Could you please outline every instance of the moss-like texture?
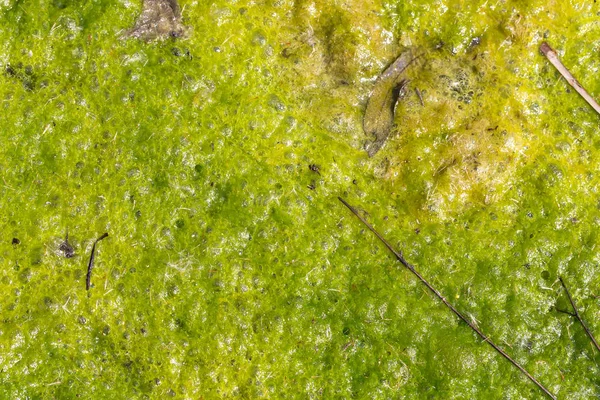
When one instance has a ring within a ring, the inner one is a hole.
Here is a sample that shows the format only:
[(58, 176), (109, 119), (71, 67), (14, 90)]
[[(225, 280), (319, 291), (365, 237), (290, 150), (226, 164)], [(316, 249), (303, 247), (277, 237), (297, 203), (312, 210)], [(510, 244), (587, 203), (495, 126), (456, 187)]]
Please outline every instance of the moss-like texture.
[[(562, 399), (588, 399), (598, 396), (599, 357), (576, 321), (551, 309), (567, 306), (556, 277), (564, 275), (592, 331), (600, 335), (598, 228), (600, 221), (598, 116), (567, 86), (537, 50), (541, 40), (549, 40), (589, 92), (600, 95), (598, 7), (593, 2), (357, 0), (181, 1), (183, 24), (190, 28), (185, 38), (148, 43), (120, 39), (141, 12), (141, 1), (0, 1), (0, 174), (0, 268), (0, 398), (343, 398), (538, 399), (542, 394), (452, 315), (391, 258), (335, 198), (339, 195), (369, 212), (369, 218), (461, 310)], [(421, 88), (424, 106), (411, 91), (397, 108), (395, 132), (373, 159), (363, 149), (362, 113), (376, 77), (405, 48), (415, 46), (428, 53), (423, 65), (410, 71), (411, 86)], [(85, 292), (85, 272), (92, 241), (105, 231), (111, 235), (98, 245), (91, 291)], [(67, 228), (76, 257), (66, 259), (60, 249)], [(308, 169), (317, 163), (320, 175)]]

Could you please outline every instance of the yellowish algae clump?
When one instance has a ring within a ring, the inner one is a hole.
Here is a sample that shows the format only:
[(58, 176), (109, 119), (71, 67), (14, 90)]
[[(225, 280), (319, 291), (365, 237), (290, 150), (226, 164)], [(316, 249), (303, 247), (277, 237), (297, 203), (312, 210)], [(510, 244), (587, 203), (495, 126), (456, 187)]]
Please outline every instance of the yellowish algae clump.
[[(475, 398), (538, 399), (541, 394), (425, 291), (337, 201), (337, 195), (369, 213), (368, 217), (445, 296), (562, 399), (585, 399), (599, 397), (597, 357), (580, 327), (553, 307), (567, 308), (557, 277), (564, 275), (591, 330), (600, 334), (598, 253), (600, 142), (597, 136), (598, 116), (568, 87), (537, 49), (547, 39), (591, 94), (600, 94), (598, 47), (600, 9), (593, 2), (489, 1), (361, 1), (355, 0), (181, 1), (181, 23), (190, 29), (186, 37), (147, 42), (121, 39), (142, 12), (141, 1), (107, 2), (52, 1), (32, 3), (9, 0), (0, 3), (1, 201), (0, 287), (0, 398), (216, 398)], [(367, 157), (361, 119), (376, 77), (407, 47), (423, 50), (425, 59), (409, 72), (410, 90), (397, 106), (394, 131), (376, 157)], [(110, 235), (97, 250), (89, 297), (85, 290), (86, 265), (93, 240), (106, 231)], [(67, 227), (74, 256), (66, 259), (60, 249)]]

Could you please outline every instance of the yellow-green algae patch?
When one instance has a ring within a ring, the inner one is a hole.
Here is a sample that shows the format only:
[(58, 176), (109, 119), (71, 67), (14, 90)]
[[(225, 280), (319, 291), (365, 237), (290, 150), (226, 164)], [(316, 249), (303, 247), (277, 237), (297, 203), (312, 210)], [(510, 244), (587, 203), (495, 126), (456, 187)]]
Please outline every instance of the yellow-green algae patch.
[[(542, 394), (427, 293), (337, 202), (338, 194), (368, 211), (370, 220), (453, 302), (561, 399), (598, 398), (598, 357), (579, 325), (552, 306), (567, 307), (556, 277), (564, 275), (592, 332), (600, 333), (598, 293), (599, 156), (598, 117), (562, 80), (537, 50), (542, 39), (550, 42), (586, 89), (598, 95), (599, 6), (592, 2), (499, 1), (181, 1), (182, 23), (191, 29), (187, 38), (148, 43), (120, 39), (141, 12), (141, 1), (5, 1), (0, 4), (0, 108), (0, 193), (2, 238), (0, 246), (0, 398), (343, 398), (538, 399)], [(426, 63), (410, 72), (411, 86), (422, 91), (424, 106), (413, 92), (397, 107), (396, 130), (373, 159), (363, 149), (362, 114), (377, 75), (408, 46), (426, 50)], [(93, 240), (105, 231), (111, 234), (98, 249), (90, 295), (85, 292), (86, 263)], [(58, 250), (67, 228), (76, 256), (68, 259)], [(319, 164), (321, 176), (309, 170), (308, 164)]]

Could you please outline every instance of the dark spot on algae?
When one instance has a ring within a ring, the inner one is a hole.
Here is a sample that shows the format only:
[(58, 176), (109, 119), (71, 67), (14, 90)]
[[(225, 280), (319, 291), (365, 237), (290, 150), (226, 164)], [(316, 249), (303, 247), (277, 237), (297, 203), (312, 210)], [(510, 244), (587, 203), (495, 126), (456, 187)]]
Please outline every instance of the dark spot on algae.
[(61, 251), (62, 251), (65, 258), (70, 258), (74, 257), (75, 253), (74, 249), (68, 240), (68, 230), (65, 236), (65, 240), (60, 244), (59, 249)]
[(325, 60), (328, 72), (340, 83), (352, 82), (356, 74), (358, 67), (355, 61), (358, 40), (358, 36), (352, 29), (352, 23), (345, 12), (341, 9), (336, 7), (329, 12), (322, 15), (320, 22), (324, 39), (325, 55)]
[(38, 86), (38, 79), (37, 75), (34, 71), (33, 67), (30, 65), (23, 66), (23, 63), (20, 62), (14, 65), (7, 64), (5, 68), (4, 75), (9, 78), (17, 82), (20, 82), (25, 90), (30, 92), (35, 90)]

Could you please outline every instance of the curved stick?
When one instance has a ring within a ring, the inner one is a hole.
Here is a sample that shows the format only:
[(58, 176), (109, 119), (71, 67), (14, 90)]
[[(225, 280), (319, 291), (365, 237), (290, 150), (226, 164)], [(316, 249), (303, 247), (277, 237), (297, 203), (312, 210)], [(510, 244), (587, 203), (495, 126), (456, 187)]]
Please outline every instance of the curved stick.
[(340, 197), (338, 199), (372, 232), (376, 235), (379, 240), (391, 251), (400, 263), (406, 267), (410, 271), (440, 300), (457, 316), (464, 322), (479, 336), (526, 376), (531, 381), (535, 384), (550, 398), (556, 400), (556, 397), (543, 385), (537, 380), (526, 370), (486, 336), (483, 332), (454, 307), (446, 298), (416, 271), (415, 267), (405, 260), (401, 252), (396, 251), (384, 237), (357, 212), (357, 210)]
[(95, 258), (95, 252), (96, 244), (103, 239), (107, 237), (108, 237), (108, 233), (105, 233), (97, 239), (96, 240), (93, 245), (87, 271), (86, 280), (86, 290), (90, 290), (91, 280), (91, 273), (92, 271)]

